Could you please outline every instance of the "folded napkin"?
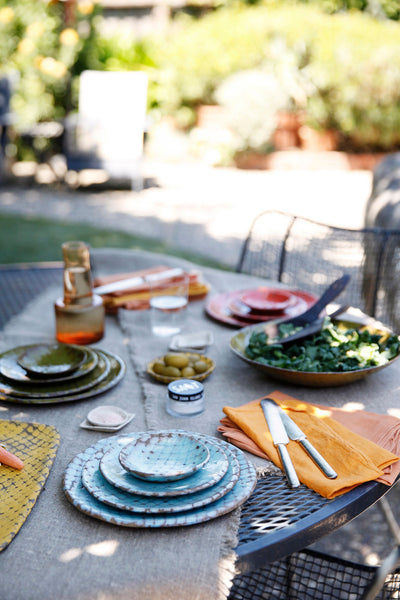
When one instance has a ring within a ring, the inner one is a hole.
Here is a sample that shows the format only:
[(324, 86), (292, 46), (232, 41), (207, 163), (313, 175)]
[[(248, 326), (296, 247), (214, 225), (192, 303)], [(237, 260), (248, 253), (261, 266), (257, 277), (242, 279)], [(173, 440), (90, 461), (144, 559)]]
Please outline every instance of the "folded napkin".
[[(104, 305), (107, 312), (115, 312), (120, 308), (124, 308), (130, 310), (141, 310), (149, 308), (149, 283), (144, 282), (127, 289), (110, 292), (102, 295)], [(95, 278), (93, 284), (97, 287), (131, 278), (139, 277), (143, 278), (147, 276), (166, 271), (171, 270), (171, 267), (163, 266), (158, 266), (133, 272), (110, 275)], [(187, 273), (189, 280), (189, 300), (201, 299), (205, 297), (209, 291), (209, 286), (201, 280), (199, 273), (194, 272)], [(164, 284), (167, 279), (163, 279)]]
[[(276, 391), (268, 395), (284, 409), (303, 431), (311, 442), (338, 474), (337, 479), (328, 479), (321, 472), (298, 442), (290, 440), (287, 447), (300, 481), (323, 496), (329, 498), (333, 498), (346, 492), (366, 481), (376, 480), (391, 485), (400, 471), (400, 445), (399, 441), (400, 425), (398, 418), (361, 411), (351, 412), (307, 403), (280, 392)], [(257, 455), (270, 460), (281, 468), (280, 458), (271, 438), (259, 399), (237, 408), (224, 407), (223, 411), (228, 417), (221, 420), (221, 426), (217, 429), (234, 444)]]

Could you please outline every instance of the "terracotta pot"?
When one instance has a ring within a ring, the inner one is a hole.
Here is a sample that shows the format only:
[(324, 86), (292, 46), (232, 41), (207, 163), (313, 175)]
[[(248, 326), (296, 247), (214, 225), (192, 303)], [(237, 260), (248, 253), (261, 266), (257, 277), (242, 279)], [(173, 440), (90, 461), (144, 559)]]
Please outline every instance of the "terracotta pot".
[(333, 151), (337, 149), (338, 145), (338, 132), (334, 130), (324, 130), (320, 131), (304, 125), (299, 128), (299, 135), (301, 142), (301, 148), (305, 150), (316, 151)]
[(276, 121), (277, 125), (272, 137), (273, 144), (276, 150), (285, 150), (295, 148), (300, 146), (299, 130), (301, 125), (301, 117), (298, 113), (288, 112), (278, 112), (276, 116)]
[(269, 168), (270, 159), (270, 155), (266, 154), (259, 154), (254, 152), (250, 152), (238, 155), (235, 159), (235, 163), (236, 167), (240, 169), (257, 170), (264, 170)]

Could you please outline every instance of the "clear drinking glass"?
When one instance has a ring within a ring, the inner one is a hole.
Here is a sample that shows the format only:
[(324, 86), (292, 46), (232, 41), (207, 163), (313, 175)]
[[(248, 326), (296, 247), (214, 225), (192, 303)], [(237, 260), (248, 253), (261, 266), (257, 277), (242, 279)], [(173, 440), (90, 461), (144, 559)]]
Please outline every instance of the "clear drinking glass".
[(175, 335), (180, 332), (184, 324), (186, 313), (186, 308), (188, 303), (189, 281), (187, 274), (183, 271), (172, 278), (167, 279), (163, 279), (161, 274), (156, 274), (147, 278), (150, 288), (150, 318), (151, 328), (154, 335), (166, 337)]

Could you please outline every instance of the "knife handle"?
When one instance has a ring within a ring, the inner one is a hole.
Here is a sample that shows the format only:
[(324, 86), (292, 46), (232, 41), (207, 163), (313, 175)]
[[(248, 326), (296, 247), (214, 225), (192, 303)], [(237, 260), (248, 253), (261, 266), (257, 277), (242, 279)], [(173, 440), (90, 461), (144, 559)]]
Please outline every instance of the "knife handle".
[(309, 441), (308, 438), (300, 441), (303, 447), (315, 463), (322, 471), (327, 477), (333, 479), (337, 477), (337, 473), (334, 470), (324, 458), (320, 454), (316, 449)]
[(278, 444), (277, 447), (281, 460), (284, 472), (285, 472), (290, 488), (300, 487), (300, 483), (296, 472), (285, 444)]

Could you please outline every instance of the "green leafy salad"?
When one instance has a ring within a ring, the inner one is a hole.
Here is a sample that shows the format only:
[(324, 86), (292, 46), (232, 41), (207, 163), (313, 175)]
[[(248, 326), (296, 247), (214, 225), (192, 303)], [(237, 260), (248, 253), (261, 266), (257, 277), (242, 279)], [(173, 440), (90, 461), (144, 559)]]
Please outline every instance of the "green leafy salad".
[(372, 331), (365, 327), (358, 329), (354, 327), (350, 327), (344, 323), (333, 323), (327, 316), (321, 331), (309, 338), (283, 346), (278, 340), (300, 329), (289, 324), (282, 324), (279, 328), (279, 338), (272, 344), (268, 344), (268, 335), (264, 332), (253, 332), (245, 349), (245, 355), (249, 358), (263, 364), (275, 367), (305, 372), (343, 372), (384, 365), (399, 354), (400, 340), (398, 336), (389, 333)]

